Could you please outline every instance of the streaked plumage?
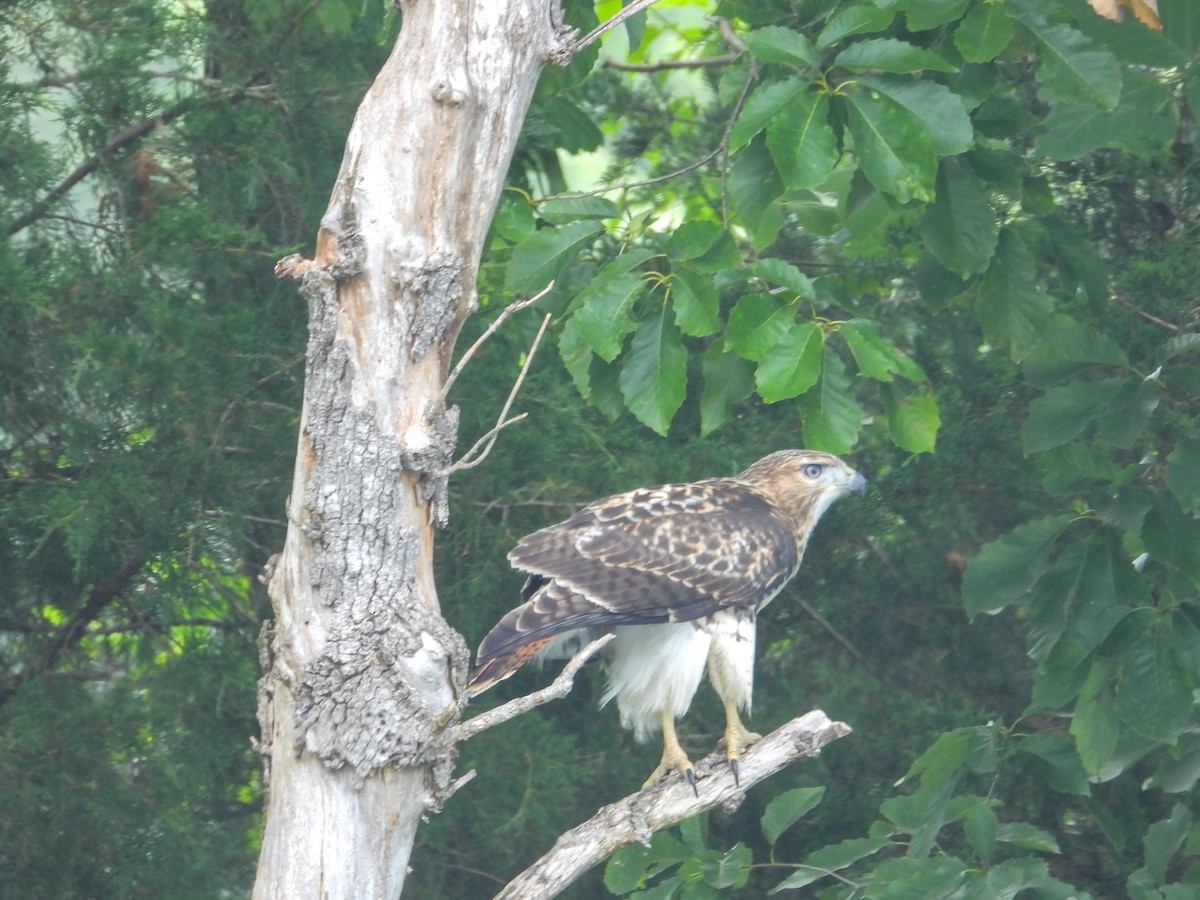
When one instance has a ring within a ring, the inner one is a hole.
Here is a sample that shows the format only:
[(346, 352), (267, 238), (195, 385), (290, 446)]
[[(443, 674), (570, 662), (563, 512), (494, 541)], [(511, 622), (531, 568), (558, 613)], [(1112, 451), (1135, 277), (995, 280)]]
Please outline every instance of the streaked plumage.
[(848, 491), (865, 491), (866, 480), (836, 457), (815, 451), (787, 450), (765, 457), (735, 477), (635, 490), (592, 503), (563, 522), (524, 537), (507, 557), (515, 568), (530, 573), (520, 606), (506, 614), (481, 642), (470, 689), (474, 696), (506, 677), (536, 655), (545, 658), (568, 657), (588, 640), (612, 630), (617, 636), (605, 649), (609, 683), (603, 702), (616, 698), (622, 723), (642, 739), (662, 727), (664, 734), (664, 759), (652, 781), (665, 770), (678, 769), (692, 777), (690, 764), (674, 737), (674, 720), (686, 712), (705, 670), (726, 707), (726, 751), (735, 770), (739, 749), (754, 737), (742, 725), (736, 711), (749, 709), (752, 696), (755, 617), (798, 570), (811, 530), (829, 504)]

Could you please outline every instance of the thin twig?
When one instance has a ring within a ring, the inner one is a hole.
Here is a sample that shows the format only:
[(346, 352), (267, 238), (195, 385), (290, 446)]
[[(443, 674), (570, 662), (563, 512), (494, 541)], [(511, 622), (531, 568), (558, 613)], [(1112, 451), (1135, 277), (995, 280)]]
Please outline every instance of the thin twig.
[(696, 59), (670, 60), (654, 63), (637, 63), (627, 62), (610, 59), (603, 61), (606, 67), (621, 71), (634, 72), (652, 72), (664, 70), (695, 69), (714, 67), (731, 64), (740, 58), (741, 53), (731, 53), (726, 55), (711, 57), (704, 57)]
[(442, 472), (442, 476), (446, 477), (456, 472), (475, 467), (486, 459), (494, 445), (501, 430), (526, 418), (526, 413), (519, 414), (511, 419), (505, 419), (525, 378), (551, 318), (551, 314), (547, 313), (536, 335), (516, 380), (498, 417), (496, 425), (476, 442), (466, 454)]
[(634, 0), (609, 19), (602, 23), (574, 44), (571, 49), (572, 55), (576, 54), (588, 46), (604, 34), (635, 14), (653, 5), (658, 0)]
[(551, 684), (530, 694), (516, 698), (453, 727), (450, 737), (450, 744), (465, 741), (490, 728), (508, 721), (546, 703), (566, 696), (572, 689), (575, 676), (585, 663), (616, 636), (611, 633), (592, 641), (574, 655)]
[(552, 279), (544, 288), (531, 298), (515, 302), (506, 307), (462, 356), (448, 376), (442, 392), (442, 400), (444, 401), (454, 383), (467, 363), (479, 348), (511, 315), (532, 305), (545, 296), (553, 289), (555, 283)]

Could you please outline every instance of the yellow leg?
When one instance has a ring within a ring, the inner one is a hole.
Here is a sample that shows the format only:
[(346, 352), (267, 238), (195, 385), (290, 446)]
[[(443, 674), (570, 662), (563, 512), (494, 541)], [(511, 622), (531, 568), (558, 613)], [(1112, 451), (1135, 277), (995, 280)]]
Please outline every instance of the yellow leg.
[(727, 724), (724, 739), (726, 757), (728, 761), (736, 783), (739, 776), (739, 762), (742, 750), (754, 742), (759, 740), (761, 736), (748, 730), (741, 721), (737, 708), (736, 702), (722, 699), (725, 711)]
[(675, 770), (684, 775), (697, 793), (697, 781), (693, 765), (679, 743), (675, 726), (674, 717), (667, 711), (660, 713), (661, 718), (664, 748), (660, 764), (644, 784), (643, 789), (651, 787), (667, 774)]

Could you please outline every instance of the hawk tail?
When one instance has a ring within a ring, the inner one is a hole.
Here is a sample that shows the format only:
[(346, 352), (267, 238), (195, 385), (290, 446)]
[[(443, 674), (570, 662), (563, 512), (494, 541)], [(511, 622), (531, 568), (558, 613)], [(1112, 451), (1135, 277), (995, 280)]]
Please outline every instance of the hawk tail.
[(472, 697), (477, 696), (499, 682), (509, 677), (532, 658), (544, 646), (554, 638), (547, 637), (523, 644), (508, 652), (480, 660), (472, 672), (468, 685), (468, 694)]

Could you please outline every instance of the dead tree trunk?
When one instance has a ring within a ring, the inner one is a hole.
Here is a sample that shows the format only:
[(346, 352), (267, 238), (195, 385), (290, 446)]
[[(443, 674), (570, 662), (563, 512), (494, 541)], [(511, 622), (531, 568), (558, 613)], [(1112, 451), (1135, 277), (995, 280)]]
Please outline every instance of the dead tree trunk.
[(263, 639), (266, 672), (259, 688), (264, 751), (269, 758), (269, 797), (254, 898), (388, 898), (400, 895), (419, 818), (443, 798), (453, 763), (449, 753), (429, 753), (439, 717), (454, 701), (467, 665), (467, 647), (441, 617), (432, 575), (433, 528), (445, 515), (446, 476), (456, 438), (456, 410), (444, 407), (443, 390), (454, 340), (475, 303), (475, 279), (482, 246), (539, 70), (559, 43), (556, 0), (408, 0), (397, 45), (357, 112), (328, 210), (321, 222), (314, 260), (285, 259), (279, 273), (298, 277), (311, 314), (304, 400), (285, 545), (268, 584), (277, 619)]

